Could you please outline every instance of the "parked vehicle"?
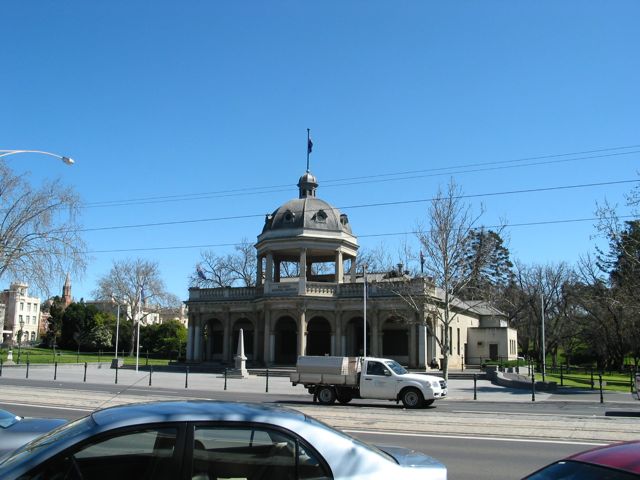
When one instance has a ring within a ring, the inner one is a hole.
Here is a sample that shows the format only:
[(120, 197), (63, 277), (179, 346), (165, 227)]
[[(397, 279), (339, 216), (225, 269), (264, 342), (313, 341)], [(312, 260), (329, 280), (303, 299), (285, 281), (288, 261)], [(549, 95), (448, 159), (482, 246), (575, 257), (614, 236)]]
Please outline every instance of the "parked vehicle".
[(300, 356), (296, 365), (296, 372), (289, 375), (293, 385), (303, 384), (320, 403), (329, 405), (337, 401), (343, 404), (349, 403), (353, 398), (372, 399), (384, 399), (394, 401), (401, 401), (406, 408), (418, 408), (431, 405), (437, 399), (444, 398), (447, 394), (447, 384), (442, 378), (423, 374), (412, 374), (394, 360), (369, 357), (302, 356)]
[(14, 450), (46, 432), (50, 431), (67, 422), (63, 419), (50, 419), (28, 418), (22, 417), (5, 410), (0, 409), (0, 457)]
[(599, 447), (575, 454), (564, 459), (553, 463), (539, 470), (522, 480), (555, 480), (559, 479), (566, 480), (637, 480), (640, 476), (640, 441), (631, 441)]
[(209, 480), (224, 478), (257, 480), (330, 479), (447, 479), (446, 466), (421, 453), (402, 448), (377, 448), (353, 438), (295, 410), (260, 404), (207, 401), (178, 401), (123, 405), (100, 410), (42, 436), (19, 449), (0, 464), (0, 477), (4, 480), (84, 480)]

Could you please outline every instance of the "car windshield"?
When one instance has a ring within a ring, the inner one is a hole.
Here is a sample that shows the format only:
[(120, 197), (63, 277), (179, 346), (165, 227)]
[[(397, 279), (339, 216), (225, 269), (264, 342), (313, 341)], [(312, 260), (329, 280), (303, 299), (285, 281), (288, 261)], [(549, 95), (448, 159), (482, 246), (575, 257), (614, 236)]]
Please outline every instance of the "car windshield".
[(535, 473), (523, 480), (553, 480), (557, 479), (570, 480), (637, 480), (638, 476), (635, 474), (591, 464), (573, 461), (561, 461), (550, 465)]
[(392, 462), (396, 464), (398, 463), (394, 457), (387, 453), (381, 450), (374, 446), (361, 441), (314, 418), (305, 415), (305, 421), (313, 425), (330, 431), (335, 434), (347, 439), (356, 444), (382, 457), (387, 460)]
[(96, 425), (91, 416), (87, 416), (72, 422), (63, 425), (37, 438), (21, 447), (0, 462), (2, 466), (8, 465), (15, 462), (37, 450), (46, 446), (52, 443), (61, 441), (69, 437), (73, 437), (93, 428)]
[(403, 375), (408, 373), (407, 370), (398, 363), (396, 361), (390, 360), (385, 362), (386, 365), (397, 374), (399, 375)]
[(0, 428), (4, 429), (8, 428), (16, 423), (22, 418), (10, 412), (0, 409)]

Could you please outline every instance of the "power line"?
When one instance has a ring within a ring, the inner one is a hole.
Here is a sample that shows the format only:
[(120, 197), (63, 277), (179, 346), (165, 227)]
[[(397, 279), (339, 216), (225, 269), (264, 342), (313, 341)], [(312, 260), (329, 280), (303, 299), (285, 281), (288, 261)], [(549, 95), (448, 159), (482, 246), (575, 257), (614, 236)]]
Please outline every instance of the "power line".
[[(265, 214), (250, 214), (244, 215), (217, 217), (198, 219), (170, 221), (140, 224), (88, 228), (76, 230), (82, 232), (113, 230), (135, 228), (141, 228), (209, 222), (263, 217)], [(554, 191), (571, 189), (634, 183), (640, 182), (637, 178), (633, 180), (627, 180), (560, 186), (507, 191), (476, 194), (462, 195), (455, 198), (461, 199), (480, 198), (493, 196), (519, 194), (522, 193), (537, 193), (547, 191)], [(340, 210), (362, 208), (366, 208), (430, 202), (437, 199), (433, 197), (432, 198), (386, 202), (382, 202), (338, 207)]]
[[(324, 180), (323, 188), (339, 187), (370, 183), (378, 183), (457, 174), (482, 172), (524, 167), (563, 163), (589, 159), (602, 158), (640, 153), (640, 150), (576, 157), (576, 155), (581, 155), (639, 148), (640, 145), (631, 145), (584, 151), (537, 156), (501, 161), (470, 163), (454, 166), (433, 168), (398, 172)], [(276, 193), (289, 190), (293, 184), (281, 184), (281, 185), (246, 187), (209, 192), (169, 195), (137, 198), (121, 200), (112, 200), (87, 203), (83, 208), (111, 207), (176, 202), (258, 194)], [(559, 160), (548, 160), (548, 159), (573, 156)], [(533, 160), (547, 160), (532, 162)]]
[[(88, 251), (83, 253), (90, 254), (115, 253), (146, 251), (179, 250), (235, 246), (242, 245), (241, 241), (234, 243), (205, 244), (197, 245), (174, 246), (156, 247), (149, 247), (122, 249), (102, 250)], [(521, 227), (547, 225), (577, 223), (593, 221), (598, 221), (597, 217), (583, 218), (554, 220), (531, 222), (511, 223), (496, 225), (483, 225), (482, 227), (488, 229)], [(358, 235), (357, 238), (370, 238), (394, 236), (409, 235), (413, 235), (425, 232), (413, 231), (406, 231), (404, 232), (389, 232), (383, 233)], [(633, 215), (619, 216), (619, 218), (637, 218)]]

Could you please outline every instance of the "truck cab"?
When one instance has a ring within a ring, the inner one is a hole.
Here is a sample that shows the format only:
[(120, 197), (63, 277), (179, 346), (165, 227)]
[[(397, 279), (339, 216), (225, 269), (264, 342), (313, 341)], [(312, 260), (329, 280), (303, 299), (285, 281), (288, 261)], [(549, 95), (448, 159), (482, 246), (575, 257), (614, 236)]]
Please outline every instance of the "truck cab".
[(411, 407), (431, 405), (436, 399), (445, 397), (447, 393), (446, 382), (441, 378), (429, 375), (410, 373), (394, 360), (379, 358), (364, 358), (360, 381), (360, 398), (391, 399), (401, 400), (405, 406)]

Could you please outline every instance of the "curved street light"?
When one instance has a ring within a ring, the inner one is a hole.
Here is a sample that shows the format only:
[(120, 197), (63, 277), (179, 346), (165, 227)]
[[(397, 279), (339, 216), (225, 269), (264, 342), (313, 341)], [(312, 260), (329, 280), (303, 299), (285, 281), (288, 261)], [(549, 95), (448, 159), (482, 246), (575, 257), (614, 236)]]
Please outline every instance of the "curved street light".
[(67, 165), (72, 165), (76, 162), (72, 158), (45, 151), (35, 150), (0, 150), (0, 158), (12, 155), (26, 153), (33, 153), (46, 155), (51, 156), (60, 160)]

